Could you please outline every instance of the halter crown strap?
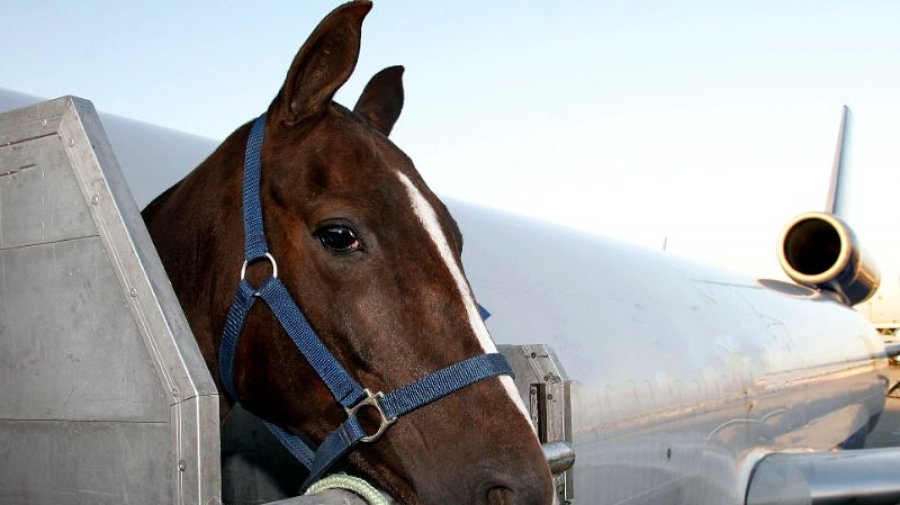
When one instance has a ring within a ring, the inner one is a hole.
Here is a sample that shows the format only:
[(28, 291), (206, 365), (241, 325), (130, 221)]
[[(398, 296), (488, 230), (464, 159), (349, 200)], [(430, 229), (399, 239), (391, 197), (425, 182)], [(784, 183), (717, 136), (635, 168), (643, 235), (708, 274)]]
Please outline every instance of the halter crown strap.
[(264, 230), (260, 193), (261, 167), (261, 152), (264, 136), (266, 114), (264, 113), (254, 121), (248, 139), (245, 154), (242, 193), (243, 191), (243, 214), (245, 238), (245, 261), (249, 262), (259, 258), (268, 252)]
[[(277, 278), (277, 266), (267, 247), (264, 229), (260, 194), (261, 156), (265, 125), (265, 113), (252, 124), (246, 148), (243, 182), (243, 216), (245, 232), (245, 261), (240, 281), (226, 317), (219, 353), (220, 373), (223, 386), (232, 398), (239, 401), (234, 381), (234, 364), (239, 338), (250, 310), (258, 298), (264, 301), (299, 350), (347, 413), (349, 418), (325, 438), (317, 450), (313, 450), (301, 437), (269, 422), (264, 423), (273, 434), (310, 472), (304, 485), (304, 489), (327, 473), (330, 469), (361, 442), (374, 442), (399, 417), (481, 380), (502, 375), (512, 375), (512, 370), (502, 355), (494, 353), (475, 356), (445, 368), (387, 394), (373, 393), (359, 385), (327, 349), (285, 287)], [(243, 276), (247, 264), (265, 256), (272, 262), (273, 275), (257, 288), (251, 285)], [(367, 433), (355, 413), (363, 407), (374, 408), (382, 418), (376, 433)], [(483, 318), (490, 314), (479, 306)]]

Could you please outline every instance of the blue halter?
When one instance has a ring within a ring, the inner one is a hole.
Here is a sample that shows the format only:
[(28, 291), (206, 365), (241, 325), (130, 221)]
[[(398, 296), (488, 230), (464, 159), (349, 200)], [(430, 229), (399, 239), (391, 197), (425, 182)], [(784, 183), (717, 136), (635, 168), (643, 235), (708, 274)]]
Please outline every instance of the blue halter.
[[(348, 418), (326, 437), (315, 451), (299, 436), (271, 423), (265, 423), (274, 436), (310, 471), (303, 489), (322, 477), (345, 455), (352, 451), (360, 442), (375, 442), (398, 417), (435, 401), (455, 391), (485, 379), (502, 375), (512, 375), (512, 371), (504, 357), (497, 353), (479, 355), (452, 365), (389, 393), (373, 392), (360, 386), (326, 348), (278, 277), (277, 263), (268, 250), (264, 230), (260, 195), (261, 155), (265, 126), (265, 113), (253, 123), (246, 147), (243, 180), (243, 204), (245, 243), (245, 258), (238, 287), (225, 322), (219, 353), (220, 373), (223, 386), (232, 398), (239, 401), (233, 382), (234, 359), (238, 343), (247, 315), (258, 298), (266, 303), (299, 350), (347, 413)], [(264, 259), (272, 264), (272, 275), (258, 287), (252, 286), (245, 278), (247, 265)], [(358, 410), (366, 406), (374, 408), (380, 416), (380, 423), (375, 433), (366, 433), (356, 414)], [(484, 318), (487, 312), (478, 307)]]

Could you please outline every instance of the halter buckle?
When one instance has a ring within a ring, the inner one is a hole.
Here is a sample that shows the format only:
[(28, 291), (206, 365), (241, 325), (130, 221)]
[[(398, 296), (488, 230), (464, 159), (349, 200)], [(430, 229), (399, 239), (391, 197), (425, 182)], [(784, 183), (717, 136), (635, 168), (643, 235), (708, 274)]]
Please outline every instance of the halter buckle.
[(378, 413), (380, 417), (379, 426), (375, 433), (362, 437), (361, 441), (367, 443), (373, 442), (379, 439), (390, 425), (396, 421), (397, 417), (388, 418), (382, 406), (380, 401), (385, 395), (381, 392), (374, 393), (365, 387), (364, 392), (366, 397), (352, 407), (345, 408), (348, 418), (356, 417), (357, 411), (363, 407), (369, 406), (374, 408)]

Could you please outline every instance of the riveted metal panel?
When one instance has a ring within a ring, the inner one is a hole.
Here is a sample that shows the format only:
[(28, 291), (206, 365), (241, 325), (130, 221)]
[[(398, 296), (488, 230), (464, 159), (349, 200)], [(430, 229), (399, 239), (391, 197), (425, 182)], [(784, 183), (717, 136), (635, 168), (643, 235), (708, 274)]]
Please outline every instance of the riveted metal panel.
[(3, 289), (0, 293), (3, 317), (0, 321), (0, 334), (3, 338), (0, 360), (0, 383), (15, 385), (1, 394), (0, 419), (60, 420), (64, 419), (99, 420), (168, 421), (169, 403), (142, 343), (127, 303), (122, 299), (116, 277), (98, 236), (0, 250)]
[(158, 463), (171, 459), (171, 446), (156, 441), (167, 440), (170, 428), (168, 423), (52, 421), (4, 421), (0, 422), (0, 432), (3, 436), (0, 445), (0, 502), (7, 504), (70, 504), (120, 505), (124, 503), (154, 505), (173, 502), (171, 476), (167, 466)]
[(566, 504), (572, 501), (574, 494), (574, 472), (572, 468), (576, 457), (572, 442), (571, 382), (558, 358), (550, 347), (544, 344), (516, 345), (498, 345), (498, 350), (505, 356), (514, 373), (517, 390), (528, 408), (531, 420), (554, 478), (557, 496), (559, 503)]
[(65, 198), (65, 195), (77, 194), (78, 188), (76, 179), (68, 166), (66, 156), (58, 137), (42, 137), (26, 142), (0, 147), (0, 214), (3, 218), (0, 222), (0, 248), (10, 248), (62, 240), (96, 234), (86, 204), (82, 199)]
[(88, 101), (65, 98), (0, 115), (0, 384), (0, 502), (14, 504), (147, 503), (212, 504), (220, 502), (218, 395), (94, 110)]

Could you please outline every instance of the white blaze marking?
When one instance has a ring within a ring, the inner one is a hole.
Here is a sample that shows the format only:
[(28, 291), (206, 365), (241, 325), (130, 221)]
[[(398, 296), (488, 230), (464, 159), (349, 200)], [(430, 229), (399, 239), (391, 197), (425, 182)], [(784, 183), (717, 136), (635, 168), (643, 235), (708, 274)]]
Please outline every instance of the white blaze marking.
[[(413, 209), (436, 246), (460, 293), (468, 316), (470, 326), (485, 353), (494, 353), (498, 352), (495, 344), (490, 336), (480, 315), (468, 284), (455, 259), (434, 209), (406, 175), (398, 171), (398, 177), (404, 185), (411, 200)], [(498, 377), (510, 398), (531, 426), (531, 419), (521, 398), (512, 380), (508, 375)]]

